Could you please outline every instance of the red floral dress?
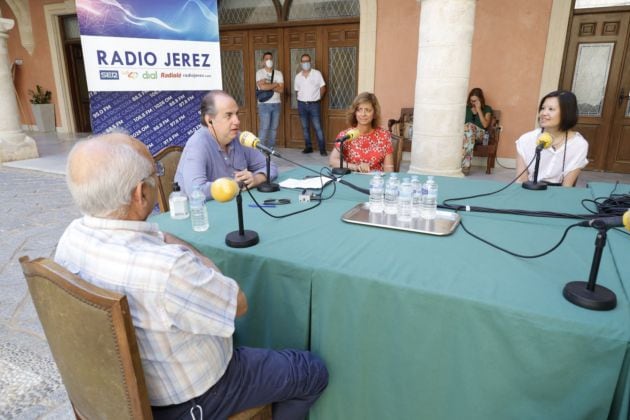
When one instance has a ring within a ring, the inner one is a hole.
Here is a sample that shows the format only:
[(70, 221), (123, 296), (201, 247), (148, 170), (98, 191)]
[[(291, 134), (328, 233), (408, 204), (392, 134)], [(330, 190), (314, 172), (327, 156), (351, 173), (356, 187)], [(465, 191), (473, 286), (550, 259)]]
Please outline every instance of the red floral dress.
[[(386, 130), (378, 127), (369, 133), (360, 136), (355, 139), (345, 141), (343, 151), (344, 162), (360, 165), (361, 162), (368, 162), (371, 171), (384, 171), (384, 160), (387, 155), (393, 153), (393, 147), (391, 142), (390, 133)], [(344, 136), (350, 129), (350, 128), (340, 132), (337, 138)], [(335, 142), (335, 148), (339, 150), (339, 142)]]

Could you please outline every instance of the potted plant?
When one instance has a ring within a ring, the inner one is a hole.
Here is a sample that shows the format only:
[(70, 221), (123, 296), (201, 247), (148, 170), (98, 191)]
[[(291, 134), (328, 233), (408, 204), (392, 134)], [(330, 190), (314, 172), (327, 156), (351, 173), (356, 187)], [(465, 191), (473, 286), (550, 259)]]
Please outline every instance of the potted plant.
[(38, 130), (43, 132), (55, 130), (55, 125), (54, 104), (51, 103), (51, 91), (43, 89), (40, 85), (36, 85), (36, 90), (29, 90), (28, 92), (31, 97), (30, 101), (32, 105), (31, 106)]

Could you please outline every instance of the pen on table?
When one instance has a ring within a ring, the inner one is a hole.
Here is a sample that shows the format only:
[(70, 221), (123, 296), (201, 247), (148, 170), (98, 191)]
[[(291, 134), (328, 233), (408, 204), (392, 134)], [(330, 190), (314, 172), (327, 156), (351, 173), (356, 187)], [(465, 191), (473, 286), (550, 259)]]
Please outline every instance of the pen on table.
[(267, 208), (275, 208), (276, 206), (277, 205), (269, 204), (261, 204), (259, 205), (254, 203), (250, 203), (248, 206), (252, 208), (258, 208), (256, 207)]

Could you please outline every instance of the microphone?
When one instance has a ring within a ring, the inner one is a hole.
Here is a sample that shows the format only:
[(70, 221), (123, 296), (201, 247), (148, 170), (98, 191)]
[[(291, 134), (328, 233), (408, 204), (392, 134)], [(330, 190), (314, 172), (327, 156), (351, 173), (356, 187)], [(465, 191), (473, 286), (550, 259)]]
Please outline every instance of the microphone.
[(211, 194), (215, 201), (222, 202), (227, 202), (236, 197), (238, 223), (238, 230), (231, 232), (226, 235), (225, 241), (226, 245), (235, 248), (243, 248), (255, 245), (259, 242), (259, 237), (256, 231), (244, 229), (242, 202), (241, 192), (236, 181), (227, 177), (223, 177), (214, 181), (211, 186)]
[(347, 140), (352, 140), (358, 137), (360, 134), (359, 130), (357, 128), (353, 128), (353, 129), (348, 130), (345, 135), (337, 139), (336, 140), (340, 142), (343, 142)]
[(535, 167), (534, 172), (533, 181), (527, 181), (522, 184), (523, 189), (536, 190), (543, 190), (547, 189), (547, 183), (538, 181), (538, 176), (540, 161), (540, 155), (542, 150), (549, 147), (552, 144), (553, 140), (552, 136), (546, 132), (542, 132), (538, 138), (536, 142), (535, 157)]
[(543, 132), (538, 138), (536, 143), (537, 145), (537, 150), (541, 151), (542, 150), (547, 148), (551, 146), (553, 140), (552, 136), (548, 133), (547, 132)]
[(595, 249), (588, 281), (571, 281), (566, 284), (563, 290), (563, 296), (570, 302), (576, 305), (587, 309), (603, 311), (615, 309), (617, 303), (616, 294), (611, 290), (601, 285), (596, 284), (599, 269), (604, 248), (606, 243), (607, 231), (609, 228), (622, 227), (630, 231), (630, 209), (627, 209), (622, 216), (613, 216), (596, 218), (578, 223), (578, 226), (595, 227), (598, 231), (595, 243)]
[(257, 149), (267, 154), (276, 156), (281, 158), (280, 154), (272, 149), (267, 147), (260, 143), (260, 139), (257, 138), (253, 133), (246, 131), (242, 131), (239, 137), (239, 141), (243, 146)]
[(223, 177), (216, 180), (212, 183), (210, 190), (212, 196), (215, 201), (222, 202), (227, 202), (232, 200), (239, 192), (239, 188), (237, 182), (233, 179), (227, 177)]
[(260, 144), (260, 140), (253, 133), (243, 130), (239, 136), (239, 141), (243, 146), (258, 149), (266, 154), (266, 181), (258, 186), (257, 190), (261, 192), (272, 192), (279, 191), (280, 189), (279, 185), (275, 183), (271, 183), (270, 174), (270, 164), (271, 166), (270, 157), (271, 155), (283, 158), (280, 154), (272, 149)]
[(337, 142), (339, 142), (340, 162), (340, 167), (332, 169), (333, 174), (342, 176), (350, 173), (351, 171), (347, 168), (343, 168), (344, 142), (347, 140), (352, 140), (358, 137), (361, 134), (357, 128), (354, 128), (347, 131), (346, 134), (336, 139)]
[(578, 226), (593, 227), (598, 229), (602, 228), (606, 228), (625, 227), (626, 230), (630, 231), (630, 208), (621, 216), (613, 216), (598, 218), (593, 219), (585, 221), (579, 223)]

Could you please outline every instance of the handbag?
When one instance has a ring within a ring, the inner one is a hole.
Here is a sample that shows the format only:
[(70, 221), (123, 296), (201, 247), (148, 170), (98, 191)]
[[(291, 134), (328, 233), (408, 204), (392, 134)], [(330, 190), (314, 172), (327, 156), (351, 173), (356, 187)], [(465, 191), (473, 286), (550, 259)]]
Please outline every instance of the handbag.
[[(272, 97), (275, 92), (272, 90), (261, 90), (257, 88), (256, 89), (256, 97), (259, 102), (264, 102), (268, 101)], [(272, 72), (272, 74), (270, 83), (273, 83), (274, 76), (275, 72), (275, 68)]]

